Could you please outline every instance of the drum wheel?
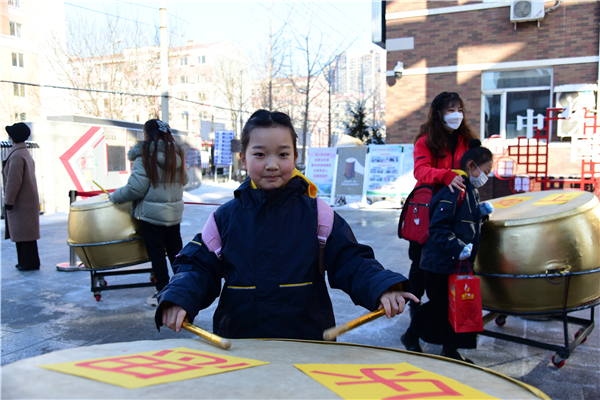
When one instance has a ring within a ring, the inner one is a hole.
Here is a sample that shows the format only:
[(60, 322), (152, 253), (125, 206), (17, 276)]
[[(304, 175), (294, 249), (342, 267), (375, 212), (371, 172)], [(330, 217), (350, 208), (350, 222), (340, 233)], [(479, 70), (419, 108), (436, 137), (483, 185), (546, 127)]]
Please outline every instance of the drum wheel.
[(153, 272), (152, 274), (151, 272), (150, 277), (150, 282), (155, 283), (157, 282), (157, 280)]
[(99, 293), (94, 293), (94, 296), (97, 302), (99, 302), (101, 298), (101, 294)]
[(497, 317), (496, 316), (495, 321), (496, 325), (500, 327), (504, 326), (506, 322), (506, 315), (501, 315)]
[[(579, 330), (575, 333), (574, 338), (577, 339), (580, 334), (585, 330), (583, 328)], [(587, 339), (587, 335), (581, 342), (581, 344), (585, 343)]]
[(557, 368), (560, 368), (564, 366), (566, 362), (566, 359), (563, 359), (560, 355), (556, 354), (552, 356), (552, 361), (553, 365)]
[(100, 287), (104, 287), (107, 286), (107, 282), (105, 278), (103, 277), (99, 277), (98, 282), (98, 283)]

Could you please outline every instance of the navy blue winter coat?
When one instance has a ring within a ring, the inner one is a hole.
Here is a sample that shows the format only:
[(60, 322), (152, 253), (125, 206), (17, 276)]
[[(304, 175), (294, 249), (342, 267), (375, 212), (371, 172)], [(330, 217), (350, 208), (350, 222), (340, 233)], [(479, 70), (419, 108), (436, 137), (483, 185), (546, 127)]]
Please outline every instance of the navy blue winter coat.
[(469, 179), (465, 179), (465, 198), (458, 207), (459, 191), (455, 189), (453, 194), (447, 186), (443, 188), (431, 199), (430, 212), (430, 218), (429, 237), (423, 249), (421, 259), (420, 268), (432, 272), (443, 274), (451, 274), (456, 272), (459, 264), (459, 255), (467, 244), (472, 243), (473, 247), (471, 255), (467, 260), (470, 267), (463, 261), (459, 273), (467, 272), (472, 269), (480, 240), (482, 218), (479, 207), (479, 193), (471, 184)]
[[(292, 178), (285, 188), (276, 189), (269, 192), (252, 188), (248, 179), (234, 192), (235, 198), (222, 206), (215, 212), (215, 219), (223, 244), (221, 261), (207, 249), (199, 234), (183, 248), (174, 265), (175, 275), (158, 296), (159, 303), (155, 320), (158, 326), (162, 325), (162, 303), (167, 301), (182, 306), (192, 321), (199, 311), (209, 306), (220, 295), (219, 303), (213, 317), (213, 332), (226, 338), (281, 338), (322, 340), (323, 330), (335, 326), (333, 310), (325, 280), (318, 268), (319, 245), (317, 237), (317, 200), (304, 194), (310, 184), (301, 178)], [(384, 291), (397, 284), (400, 291), (406, 278), (399, 274), (385, 269), (375, 260), (372, 248), (358, 243), (346, 221), (335, 213), (333, 229), (325, 248), (324, 259), (330, 287), (341, 289), (350, 295), (355, 304), (374, 310), (378, 308), (377, 300)], [(224, 274), (225, 281), (221, 291), (221, 280)]]

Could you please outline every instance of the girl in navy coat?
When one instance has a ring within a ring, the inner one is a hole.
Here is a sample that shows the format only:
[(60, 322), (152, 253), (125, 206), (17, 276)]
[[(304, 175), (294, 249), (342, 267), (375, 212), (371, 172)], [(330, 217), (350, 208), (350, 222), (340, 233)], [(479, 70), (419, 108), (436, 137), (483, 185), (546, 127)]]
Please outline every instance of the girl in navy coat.
[(439, 191), (432, 199), (430, 207), (430, 218), (429, 237), (423, 249), (420, 265), (425, 277), (425, 288), (429, 301), (417, 309), (411, 321), (411, 325), (401, 339), (407, 350), (422, 352), (418, 338), (430, 343), (443, 345), (442, 356), (473, 363), (458, 352), (457, 348), (476, 348), (476, 333), (456, 333), (448, 320), (448, 276), (456, 272), (466, 273), (471, 270), (477, 251), (480, 239), (482, 218), (493, 211), (492, 205), (486, 202), (480, 203), (477, 188), (485, 184), (493, 165), (493, 156), (489, 149), (482, 147), (479, 140), (471, 139), (469, 143), (470, 148), (461, 159), (461, 170), (455, 171), (466, 178), (464, 191), (452, 191), (447, 186)]
[[(157, 327), (163, 324), (179, 333), (183, 320), (192, 321), (200, 310), (206, 308), (220, 295), (219, 303), (213, 317), (213, 331), (218, 335), (231, 338), (283, 338), (321, 340), (325, 329), (335, 326), (333, 310), (324, 277), (319, 267), (319, 243), (317, 237), (317, 211), (316, 186), (294, 168), (298, 154), (296, 146), (297, 136), (289, 117), (284, 113), (259, 110), (250, 117), (242, 133), (241, 161), (249, 177), (234, 193), (235, 198), (222, 206), (215, 212), (215, 221), (222, 241), (221, 260), (208, 249), (200, 234), (178, 254), (173, 279), (158, 296), (159, 304), (156, 315)], [(357, 242), (347, 222), (335, 213), (333, 226), (324, 250), (324, 262), (331, 287), (342, 289), (351, 296), (353, 302), (370, 310), (384, 307), (388, 318), (400, 314), (404, 309), (406, 298), (418, 301), (404, 286), (409, 282), (402, 275), (386, 270), (375, 259), (371, 248)], [(226, 280), (221, 288), (221, 277)]]

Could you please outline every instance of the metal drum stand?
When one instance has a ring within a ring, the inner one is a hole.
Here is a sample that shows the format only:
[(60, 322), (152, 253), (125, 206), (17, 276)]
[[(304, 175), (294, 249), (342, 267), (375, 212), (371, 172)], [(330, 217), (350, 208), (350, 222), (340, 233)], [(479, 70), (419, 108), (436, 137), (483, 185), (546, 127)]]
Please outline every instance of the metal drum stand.
[[(480, 276), (498, 278), (513, 278), (518, 279), (563, 277), (563, 280), (557, 283), (548, 282), (555, 285), (565, 283), (563, 309), (552, 311), (524, 312), (515, 312), (490, 308), (483, 306), (483, 310), (490, 311), (483, 317), (484, 325), (493, 320), (500, 327), (505, 325), (507, 316), (544, 316), (552, 320), (562, 321), (563, 325), (564, 345), (551, 344), (508, 334), (486, 330), (480, 333), (482, 335), (557, 352), (552, 357), (552, 363), (558, 368), (564, 366), (566, 360), (580, 344), (586, 341), (587, 337), (594, 329), (594, 309), (600, 302), (600, 296), (576, 307), (567, 308), (567, 302), (570, 288), (571, 276), (600, 273), (600, 267), (592, 270), (576, 272), (553, 273), (533, 275), (520, 275), (475, 273)], [(569, 316), (570, 313), (590, 308), (590, 319)], [(582, 326), (575, 334), (573, 341), (570, 341), (568, 328), (570, 324)]]
[[(156, 279), (154, 276), (152, 268), (138, 268), (115, 271), (113, 270), (125, 268), (149, 262), (151, 260), (147, 259), (132, 263), (115, 266), (96, 268), (92, 265), (86, 265), (77, 269), (81, 271), (87, 270), (90, 272), (91, 284), (91, 290), (97, 302), (101, 300), (101, 291), (110, 290), (125, 289), (142, 287), (155, 286)], [(105, 278), (107, 276), (140, 274), (142, 273), (150, 273), (150, 278), (149, 282), (145, 282), (113, 285), (109, 286)], [(85, 244), (77, 244), (67, 243), (69, 247), (80, 247), (85, 255), (86, 251), (86, 247), (114, 244), (135, 240), (142, 240), (142, 237), (125, 240), (101, 243)]]

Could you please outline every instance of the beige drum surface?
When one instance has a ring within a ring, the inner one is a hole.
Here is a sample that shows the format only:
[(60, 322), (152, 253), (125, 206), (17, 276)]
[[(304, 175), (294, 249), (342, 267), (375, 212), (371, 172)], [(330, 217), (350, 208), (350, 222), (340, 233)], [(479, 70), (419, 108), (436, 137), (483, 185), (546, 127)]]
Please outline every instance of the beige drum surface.
[[(86, 267), (93, 268), (102, 268), (139, 263), (148, 260), (139, 222), (130, 216), (131, 202), (113, 204), (106, 193), (71, 203), (68, 224), (68, 243), (76, 245), (89, 245), (87, 246), (74, 246), (75, 251)], [(103, 245), (89, 246), (98, 243), (110, 243)]]
[[(232, 347), (228, 350), (223, 350), (200, 339), (170, 339), (158, 341), (144, 341), (98, 345), (59, 351), (5, 365), (2, 369), (2, 399), (185, 399), (192, 398), (215, 399), (295, 399), (299, 398), (318, 399), (340, 399), (340, 397), (298, 369), (292, 364), (386, 364), (406, 362), (414, 366), (451, 378), (480, 391), (500, 399), (549, 399), (545, 394), (534, 388), (490, 370), (464, 363), (449, 361), (437, 356), (422, 355), (393, 349), (325, 342), (270, 340), (232, 340)], [(134, 389), (128, 389), (105, 383), (41, 368), (37, 365), (93, 359), (121, 355), (178, 348), (178, 347), (269, 362), (270, 364), (208, 376)]]
[[(577, 307), (600, 296), (600, 272), (585, 273), (600, 268), (600, 204), (596, 196), (589, 192), (557, 190), (523, 193), (490, 200), (495, 209), (491, 219), (483, 224), (481, 241), (474, 268), (480, 275), (483, 306), (489, 309), (518, 312), (538, 312), (560, 310), (564, 307), (568, 279), (562, 275), (546, 279), (546, 274), (571, 271), (568, 289), (567, 308)], [(564, 204), (532, 205), (540, 200), (550, 197), (560, 200), (560, 196), (569, 196), (578, 195)], [(502, 277), (491, 277), (484, 274), (507, 275)], [(511, 206), (505, 208), (497, 207), (502, 204)], [(531, 275), (541, 276), (536, 278)]]

